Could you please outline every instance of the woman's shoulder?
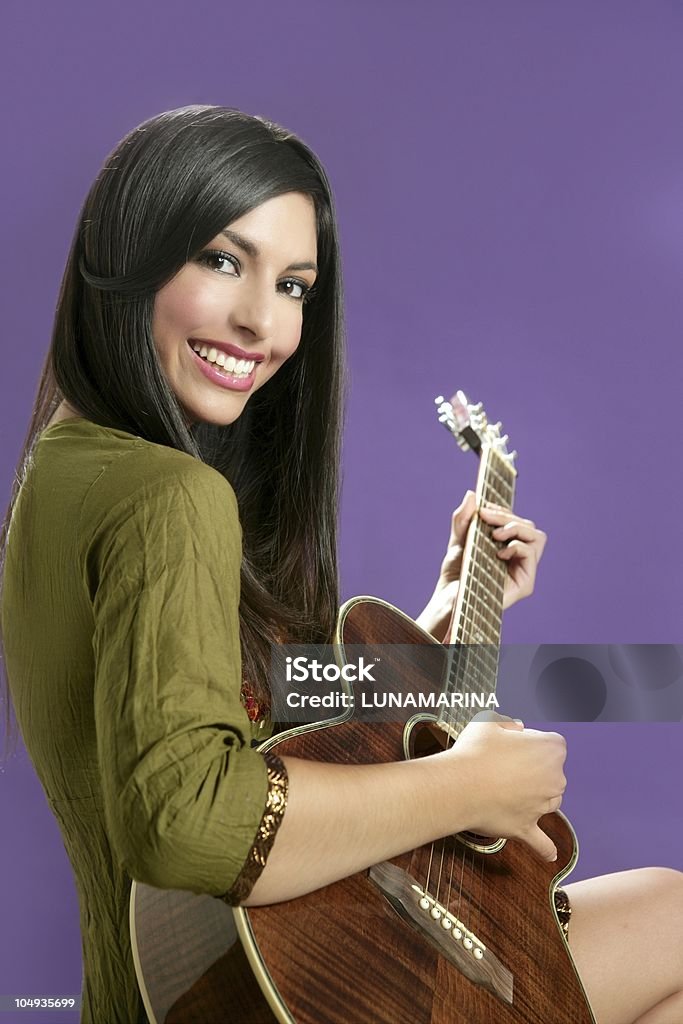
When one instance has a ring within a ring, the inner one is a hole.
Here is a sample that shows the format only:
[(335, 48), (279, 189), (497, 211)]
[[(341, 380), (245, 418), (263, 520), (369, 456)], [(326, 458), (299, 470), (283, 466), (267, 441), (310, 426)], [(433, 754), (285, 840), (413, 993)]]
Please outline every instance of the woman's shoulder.
[(186, 452), (152, 442), (122, 430), (101, 426), (81, 417), (52, 424), (40, 437), (43, 455), (46, 444), (50, 447), (49, 463), (62, 475), (67, 469), (67, 463), (79, 466), (79, 472), (87, 474), (87, 490), (82, 501), (79, 518), (82, 527), (88, 519), (96, 521), (116, 509), (128, 506), (142, 514), (157, 508), (174, 508), (179, 505), (190, 506), (195, 515), (207, 514), (238, 519), (237, 500), (231, 484), (220, 472)]

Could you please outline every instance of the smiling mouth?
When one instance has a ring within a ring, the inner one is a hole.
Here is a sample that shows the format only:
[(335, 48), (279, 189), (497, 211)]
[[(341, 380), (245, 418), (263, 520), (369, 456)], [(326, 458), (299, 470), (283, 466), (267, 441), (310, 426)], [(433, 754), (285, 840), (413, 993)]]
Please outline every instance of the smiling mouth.
[(188, 343), (195, 353), (206, 362), (213, 366), (215, 370), (225, 376), (245, 380), (253, 373), (257, 361), (246, 359), (238, 359), (206, 344), (188, 340)]

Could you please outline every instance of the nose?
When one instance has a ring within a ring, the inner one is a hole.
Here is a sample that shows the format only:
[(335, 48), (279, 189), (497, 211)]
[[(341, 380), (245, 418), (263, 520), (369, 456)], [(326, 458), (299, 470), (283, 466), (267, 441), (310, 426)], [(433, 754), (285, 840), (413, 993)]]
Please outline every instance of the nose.
[(229, 323), (232, 328), (241, 332), (246, 332), (258, 339), (266, 338), (272, 334), (274, 322), (276, 293), (274, 287), (264, 280), (260, 282), (255, 275), (250, 279), (242, 279), (239, 286), (235, 291), (229, 314)]

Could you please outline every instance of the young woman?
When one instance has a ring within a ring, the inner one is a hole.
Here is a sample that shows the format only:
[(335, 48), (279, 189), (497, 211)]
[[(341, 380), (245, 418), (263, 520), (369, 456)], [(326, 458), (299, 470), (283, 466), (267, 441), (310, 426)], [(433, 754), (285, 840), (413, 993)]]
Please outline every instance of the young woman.
[[(261, 904), (289, 899), (437, 838), (463, 830), (522, 839), (550, 861), (556, 850), (536, 821), (562, 802), (565, 747), (561, 737), (504, 720), (468, 727), (454, 748), (423, 760), (370, 766), (322, 764), (260, 753), (251, 742), (269, 734), (267, 674), (272, 641), (329, 642), (338, 608), (336, 524), (342, 391), (342, 292), (333, 202), (324, 169), (303, 142), (274, 124), (222, 107), (193, 106), (163, 113), (132, 130), (109, 157), (84, 203), (65, 271), (52, 340), (3, 534), (2, 627), (7, 674), (18, 723), (71, 857), (79, 895), (84, 959), (83, 1022), (144, 1021), (133, 968), (127, 922), (130, 880), (218, 895), (232, 903)], [(654, 946), (680, 951), (683, 889), (677, 872), (648, 869), (570, 885), (571, 947), (600, 1024), (663, 1024), (683, 1021), (683, 970), (679, 957), (656, 955)], [(486, 509), (509, 566), (506, 605), (530, 593), (546, 536), (527, 520)], [(449, 544), (433, 596), (418, 622), (442, 639), (457, 587), (461, 543), (474, 509), (470, 494), (453, 515)]]

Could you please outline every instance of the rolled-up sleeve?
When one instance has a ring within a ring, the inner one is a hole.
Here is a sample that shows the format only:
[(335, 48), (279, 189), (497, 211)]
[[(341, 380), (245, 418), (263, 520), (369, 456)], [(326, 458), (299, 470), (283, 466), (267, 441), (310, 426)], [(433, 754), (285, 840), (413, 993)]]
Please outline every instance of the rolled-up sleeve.
[(104, 509), (83, 553), (84, 579), (93, 611), (94, 713), (105, 818), (113, 851), (131, 877), (161, 888), (178, 888), (221, 896), (230, 903), (245, 899), (264, 865), (286, 805), (286, 772), (276, 757), (261, 754), (251, 746), (250, 722), (240, 699), (241, 679), (239, 620), (241, 533), (235, 493), (220, 473), (185, 456), (169, 471), (137, 483), (127, 496)]

